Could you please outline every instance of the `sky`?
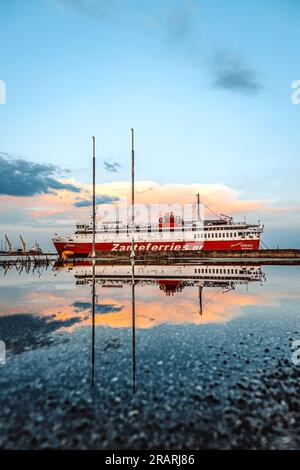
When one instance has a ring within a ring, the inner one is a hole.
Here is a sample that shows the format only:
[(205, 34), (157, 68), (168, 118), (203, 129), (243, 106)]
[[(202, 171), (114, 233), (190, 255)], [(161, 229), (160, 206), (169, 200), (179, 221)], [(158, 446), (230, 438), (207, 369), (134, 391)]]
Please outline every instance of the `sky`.
[(130, 128), (134, 126), (136, 135), (136, 158), (137, 200), (141, 203), (162, 202), (175, 203), (191, 201), (200, 190), (204, 202), (217, 212), (228, 213), (240, 219), (246, 216), (249, 222), (263, 221), (265, 225), (264, 242), (269, 247), (299, 247), (300, 207), (299, 182), (300, 106), (292, 103), (292, 83), (300, 78), (300, 0), (225, 0), (26, 0), (0, 0), (0, 82), (5, 84), (6, 96), (5, 104), (0, 104), (0, 240), (6, 232), (16, 243), (20, 232), (30, 244), (37, 238), (46, 249), (51, 248), (51, 236), (55, 233), (72, 233), (75, 221), (90, 217), (91, 167), (91, 137), (95, 135), (97, 146), (97, 194), (99, 204), (115, 203), (129, 193), (130, 165)]

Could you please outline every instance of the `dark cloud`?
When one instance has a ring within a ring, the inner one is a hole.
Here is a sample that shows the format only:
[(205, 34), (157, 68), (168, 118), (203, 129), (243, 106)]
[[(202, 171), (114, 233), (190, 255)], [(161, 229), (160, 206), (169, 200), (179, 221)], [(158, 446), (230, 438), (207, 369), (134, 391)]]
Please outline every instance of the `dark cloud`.
[[(105, 314), (118, 312), (122, 311), (124, 307), (122, 306), (118, 307), (112, 304), (96, 304), (95, 307), (95, 312), (99, 314)], [(82, 311), (91, 310), (92, 308), (92, 304), (88, 302), (84, 302), (79, 301), (75, 302), (72, 305), (77, 313), (81, 313)]]
[(168, 42), (172, 53), (180, 54), (188, 62), (195, 67), (201, 69), (206, 68), (213, 86), (222, 89), (237, 93), (254, 95), (261, 91), (263, 87), (253, 69), (243, 62), (242, 58), (226, 51), (217, 51), (210, 47), (204, 49), (199, 38), (199, 28), (198, 19), (201, 17), (197, 6), (194, 2), (187, 3), (186, 1), (181, 8), (170, 12), (165, 28), (167, 34)]
[[(119, 198), (114, 196), (103, 195), (96, 197), (96, 204), (110, 204), (119, 200)], [(77, 207), (87, 207), (92, 206), (92, 200), (88, 199), (86, 200), (80, 200), (74, 203), (76, 204), (73, 204)]]
[(252, 69), (245, 65), (241, 58), (227, 52), (222, 51), (215, 54), (212, 62), (213, 86), (231, 91), (249, 94), (257, 94), (263, 87), (259, 81), (255, 73)]
[(112, 162), (104, 161), (104, 167), (106, 171), (111, 172), (117, 172), (120, 167), (120, 164), (116, 162)]
[(54, 191), (63, 189), (77, 193), (81, 192), (80, 188), (68, 183), (63, 183), (56, 179), (56, 176), (60, 169), (54, 165), (48, 164), (41, 164), (14, 157), (15, 156), (10, 156), (6, 153), (0, 153), (0, 172), (1, 176), (0, 183), (0, 194), (16, 196), (32, 196), (43, 193), (50, 193)]

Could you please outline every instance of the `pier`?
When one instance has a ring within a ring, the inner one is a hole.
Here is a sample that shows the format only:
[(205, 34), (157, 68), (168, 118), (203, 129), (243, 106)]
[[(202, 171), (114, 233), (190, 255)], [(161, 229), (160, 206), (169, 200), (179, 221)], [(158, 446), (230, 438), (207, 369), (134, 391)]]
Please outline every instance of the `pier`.
[[(268, 264), (281, 265), (300, 265), (300, 249), (262, 249), (260, 250), (222, 251), (214, 251), (202, 250), (191, 252), (184, 251), (180, 252), (161, 252), (157, 253), (151, 252), (135, 252), (135, 262), (141, 262), (163, 264), (171, 262), (190, 262), (202, 260), (203, 261), (211, 260), (217, 263), (222, 262), (256, 263), (268, 265)], [(0, 253), (0, 267), (5, 268), (16, 265), (19, 266), (24, 265), (29, 265), (38, 267), (47, 266), (54, 262), (58, 261), (62, 264), (67, 264), (82, 260), (91, 261), (92, 257), (72, 256), (62, 260), (57, 253), (52, 252), (39, 255), (31, 255), (9, 254)], [(130, 260), (130, 252), (96, 252), (95, 260), (99, 262), (118, 263), (126, 262)]]

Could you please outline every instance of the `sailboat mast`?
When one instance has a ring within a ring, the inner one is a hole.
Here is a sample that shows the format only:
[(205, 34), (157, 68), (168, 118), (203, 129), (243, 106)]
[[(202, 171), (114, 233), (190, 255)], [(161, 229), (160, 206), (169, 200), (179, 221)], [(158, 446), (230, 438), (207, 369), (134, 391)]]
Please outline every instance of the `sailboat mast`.
[(96, 169), (95, 160), (96, 158), (95, 153), (96, 147), (95, 138), (93, 135), (92, 139), (93, 145), (93, 213), (92, 217), (93, 221), (93, 232), (92, 251), (92, 257), (95, 257), (95, 240), (96, 222), (96, 206), (95, 187), (95, 175)]

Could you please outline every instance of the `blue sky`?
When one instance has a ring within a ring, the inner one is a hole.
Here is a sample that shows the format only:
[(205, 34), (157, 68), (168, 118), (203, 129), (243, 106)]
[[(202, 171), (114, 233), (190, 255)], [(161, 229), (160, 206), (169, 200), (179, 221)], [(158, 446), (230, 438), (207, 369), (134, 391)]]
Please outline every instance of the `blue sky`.
[[(244, 193), (242, 197), (253, 199), (259, 198), (276, 200), (275, 204), (280, 207), (300, 205), (299, 182), (300, 107), (291, 103), (291, 83), (300, 77), (300, 0), (253, 0), (249, 1), (229, 0), (113, 0), (106, 2), (100, 0), (0, 0), (0, 79), (6, 82), (7, 104), (0, 107), (0, 152), (43, 164), (47, 163), (72, 170), (69, 176), (86, 184), (90, 179), (91, 134), (97, 137), (98, 181), (128, 180), (129, 166), (130, 127), (136, 127), (137, 178), (163, 184), (221, 183)], [(105, 162), (117, 164), (115, 172), (108, 171)], [(293, 214), (291, 221), (294, 232), (298, 222)]]

